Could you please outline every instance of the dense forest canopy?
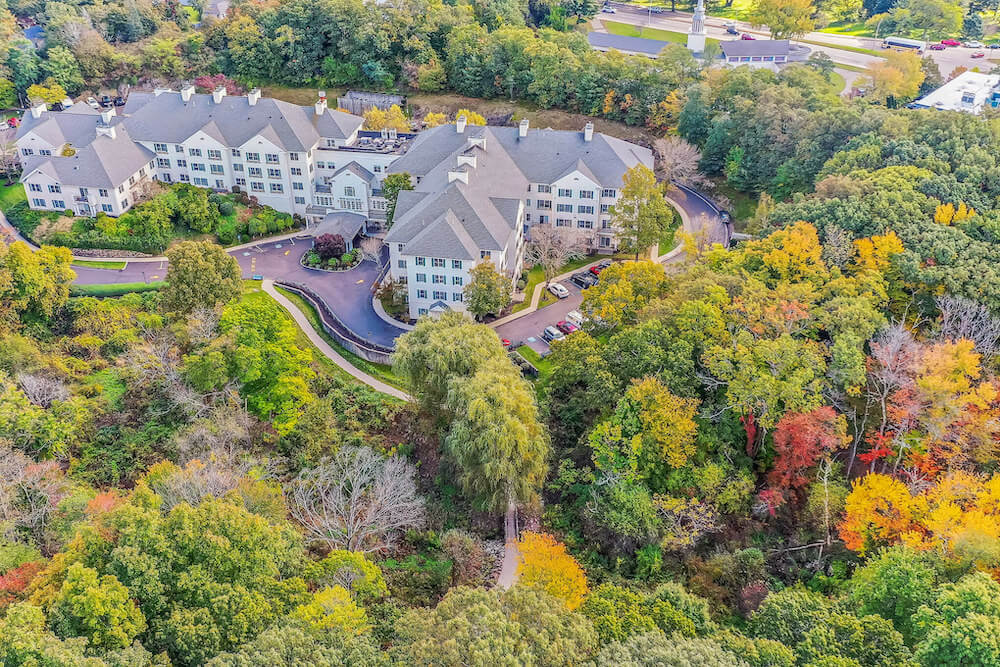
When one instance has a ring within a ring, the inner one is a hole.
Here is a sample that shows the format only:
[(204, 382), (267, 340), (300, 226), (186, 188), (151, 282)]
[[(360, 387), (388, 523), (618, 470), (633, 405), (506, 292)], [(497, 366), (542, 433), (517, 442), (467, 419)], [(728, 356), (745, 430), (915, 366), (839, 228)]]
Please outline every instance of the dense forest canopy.
[[(398, 341), (393, 367), (360, 366), (410, 393), (405, 403), (358, 383), (318, 350), (290, 315), (217, 244), (285, 230), (296, 221), (256, 208), (235, 223), (246, 202), (184, 185), (50, 246), (0, 245), (0, 663), (7, 665), (687, 665), (773, 667), (1000, 665), (1000, 164), (1000, 119), (896, 107), (943, 80), (931, 60), (895, 54), (869, 72), (871, 95), (846, 102), (822, 57), (774, 71), (710, 68), (677, 45), (653, 59), (594, 52), (573, 25), (598, 9), (589, 2), (285, 0), (235, 2), (221, 21), (171, 1), (90, 3), (10, 0), (0, 15), (0, 103), (193, 80), (203, 89), (223, 84), (234, 94), (256, 85), (455, 94), (561, 109), (640, 127), (657, 154), (656, 177), (694, 184), (727, 202), (749, 239), (727, 249), (679, 232), (684, 259), (668, 266), (620, 256), (583, 295), (584, 328), (553, 344), (533, 382), (524, 378), (493, 329), (456, 314), (421, 321)], [(163, 287), (109, 299), (73, 289), (72, 244), (168, 253), (170, 264)], [(922, 16), (937, 15), (932, 33), (977, 35), (985, 5), (878, 1), (808, 4), (809, 21), (878, 19), (902, 33), (920, 34)], [(514, 586), (497, 586), (504, 546), (501, 518), (514, 508), (522, 520)], [(45, 25), (45, 48), (28, 48), (13, 17)], [(14, 223), (39, 224), (20, 210)], [(664, 203), (651, 175), (650, 197)]]

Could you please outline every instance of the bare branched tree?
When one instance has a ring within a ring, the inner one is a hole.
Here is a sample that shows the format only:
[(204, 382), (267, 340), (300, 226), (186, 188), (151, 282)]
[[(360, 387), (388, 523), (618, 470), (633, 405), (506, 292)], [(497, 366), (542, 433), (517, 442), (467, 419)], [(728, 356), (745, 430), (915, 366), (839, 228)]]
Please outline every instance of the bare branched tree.
[(252, 466), (250, 463), (219, 457), (209, 457), (205, 462), (197, 460), (189, 462), (184, 468), (172, 474), (150, 479), (150, 488), (163, 499), (162, 510), (167, 511), (183, 502), (195, 506), (208, 497), (221, 497), (237, 488)]
[(251, 432), (254, 422), (253, 417), (246, 411), (238, 400), (232, 400), (218, 406), (205, 418), (197, 420), (174, 435), (174, 443), (180, 460), (186, 462), (195, 459), (203, 460), (211, 456), (234, 460), (247, 453), (251, 442)]
[(57, 464), (52, 461), (37, 463), (21, 452), (12, 448), (8, 441), (0, 441), (0, 537), (8, 541), (29, 537), (37, 543), (43, 543), (43, 532), (50, 516), (63, 496), (68, 492), (69, 488)]
[(188, 335), (192, 343), (199, 343), (206, 342), (214, 338), (216, 333), (220, 317), (220, 312), (216, 309), (201, 307), (197, 307), (188, 317)]
[(378, 263), (380, 259), (383, 242), (381, 238), (365, 236), (361, 241), (358, 246), (362, 253), (363, 259), (372, 261)]
[(940, 338), (956, 341), (963, 338), (973, 341), (976, 351), (988, 359), (996, 356), (1000, 351), (1000, 319), (993, 315), (987, 306), (963, 297), (946, 295), (938, 297), (936, 302), (942, 316), (939, 331)]
[(61, 380), (38, 374), (20, 373), (17, 376), (17, 382), (29, 401), (38, 406), (48, 408), (56, 401), (64, 401), (69, 398), (70, 392)]
[(542, 226), (537, 226), (531, 229), (531, 240), (525, 251), (525, 261), (529, 266), (537, 264), (542, 266), (547, 285), (570, 260), (576, 259), (584, 256), (587, 251), (579, 237), (559, 231), (552, 227)]
[(414, 479), (415, 467), (399, 456), (383, 459), (368, 447), (345, 447), (313, 469), (303, 471), (288, 488), (291, 514), (305, 529), (309, 538), (330, 548), (364, 552), (386, 552), (393, 548), (400, 532), (423, 525), (425, 514), (423, 499), (418, 495)]
[(653, 147), (655, 158), (655, 172), (659, 181), (667, 182), (676, 181), (686, 185), (699, 184), (705, 180), (698, 169), (698, 164), (701, 158), (701, 153), (697, 147), (681, 138), (674, 135), (655, 140)]

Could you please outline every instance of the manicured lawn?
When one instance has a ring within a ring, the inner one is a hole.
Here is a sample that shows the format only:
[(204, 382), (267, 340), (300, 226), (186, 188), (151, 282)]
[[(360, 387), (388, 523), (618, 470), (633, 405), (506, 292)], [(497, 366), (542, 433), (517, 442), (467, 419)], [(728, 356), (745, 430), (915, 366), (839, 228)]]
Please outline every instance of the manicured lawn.
[(159, 290), (166, 284), (164, 280), (147, 283), (139, 282), (132, 283), (85, 285), (72, 285), (70, 288), (70, 296), (115, 297), (130, 293), (135, 293)]
[[(657, 40), (684, 45), (687, 40), (687, 35), (683, 33), (670, 31), (649, 27), (640, 26), (612, 21), (604, 21), (603, 23), (606, 30), (611, 34)], [(710, 38), (709, 37), (708, 42), (718, 44), (719, 40)]]
[(19, 202), (26, 201), (27, 197), (23, 187), (20, 183), (16, 182), (9, 186), (4, 185), (0, 182), (0, 211), (5, 211)]
[(111, 270), (120, 270), (126, 268), (127, 262), (123, 261), (112, 261), (90, 260), (74, 260), (71, 265), (76, 266)]
[[(309, 302), (297, 294), (276, 286), (277, 290), (296, 305), (307, 318), (315, 331), (336, 351), (354, 366), (365, 373), (401, 390), (407, 389), (402, 379), (393, 372), (391, 366), (374, 363), (359, 357), (342, 346), (332, 337), (323, 328), (316, 310)], [(316, 357), (347, 379), (353, 382), (358, 381), (341, 369), (335, 363), (324, 356), (309, 343)], [(303, 332), (302, 336), (308, 344), (308, 340)]]
[(846, 84), (845, 78), (837, 72), (830, 72), (830, 85), (834, 93), (839, 95), (843, 91)]
[[(537, 285), (544, 282), (545, 278), (543, 269), (540, 265), (536, 265), (529, 270), (525, 290), (526, 300), (520, 304), (515, 305), (512, 309), (512, 313), (522, 310), (530, 305), (532, 296)], [(587, 256), (574, 260), (572, 260), (562, 267), (560, 274), (568, 272), (591, 263), (597, 259), (593, 256)], [(541, 308), (557, 301), (556, 297), (546, 290), (545, 290), (540, 298), (538, 307)]]
[[(865, 48), (819, 41), (799, 39), (798, 42), (812, 45), (865, 54), (878, 57), (884, 57), (884, 53), (882, 51)], [(842, 66), (838, 64), (837, 67)]]
[(875, 33), (862, 21), (839, 21), (830, 24), (823, 28), (818, 29), (818, 31), (844, 35), (861, 36), (871, 37)]

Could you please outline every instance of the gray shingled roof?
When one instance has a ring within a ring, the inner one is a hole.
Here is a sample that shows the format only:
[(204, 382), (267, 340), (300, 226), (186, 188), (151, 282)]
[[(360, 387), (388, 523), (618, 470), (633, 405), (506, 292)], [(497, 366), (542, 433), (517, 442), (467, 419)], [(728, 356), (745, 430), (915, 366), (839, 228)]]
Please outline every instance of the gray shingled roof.
[(216, 105), (211, 95), (193, 95), (186, 104), (178, 92), (163, 92), (158, 95), (154, 93), (132, 93), (123, 111), (131, 135), (141, 141), (154, 141), (168, 143), (181, 143), (199, 131), (203, 131), (227, 146), (238, 147), (259, 134), (287, 151), (304, 151), (310, 149), (321, 137), (345, 139), (361, 127), (364, 119), (328, 108), (322, 116), (316, 116), (313, 106), (303, 107), (278, 100), (262, 97), (252, 107), (246, 96), (226, 96)]
[(597, 49), (613, 49), (624, 52), (637, 53), (655, 57), (664, 49), (668, 42), (643, 38), (617, 35), (599, 32), (591, 32), (586, 35), (590, 46)]
[(313, 236), (317, 237), (323, 234), (339, 234), (346, 240), (350, 241), (356, 237), (360, 231), (366, 219), (364, 215), (348, 212), (332, 212), (327, 214), (323, 220), (310, 230)]
[(790, 40), (731, 40), (721, 42), (721, 48), (726, 57), (741, 57), (745, 56), (756, 57), (780, 55), (788, 55), (790, 51)]
[(31, 156), (24, 159), (22, 182), (36, 171), (42, 171), (60, 182), (63, 186), (76, 187), (117, 187), (153, 159), (154, 153), (134, 142), (120, 124), (116, 126), (116, 138), (100, 135), (89, 144), (76, 150), (75, 155), (69, 157), (55, 156), (47, 157)]
[(625, 171), (641, 162), (652, 169), (653, 163), (652, 150), (600, 133), (594, 133), (592, 142), (585, 142), (583, 132), (551, 130), (529, 130), (526, 137), (520, 138), (517, 127), (468, 126), (463, 134), (457, 133), (454, 125), (443, 125), (419, 134), (410, 150), (390, 167), (392, 173), (407, 172), (415, 176), (425, 176), (445, 160), (454, 165), (455, 156), (464, 151), (472, 137), (486, 139), (488, 152), (492, 144), (499, 142), (510, 159), (530, 182), (551, 184), (566, 174), (578, 169), (607, 187), (620, 187)]
[(377, 183), (377, 180), (374, 174), (358, 163), (354, 161), (351, 161), (334, 172), (331, 178), (334, 178), (345, 171), (349, 171), (368, 183)]
[(30, 112), (25, 114), (15, 136), (18, 141), (30, 133), (34, 133), (40, 138), (52, 145), (58, 147), (68, 143), (74, 146), (84, 146), (90, 143), (96, 136), (96, 127), (100, 115), (87, 105), (74, 105), (71, 109), (61, 112), (44, 111), (38, 119), (34, 118)]

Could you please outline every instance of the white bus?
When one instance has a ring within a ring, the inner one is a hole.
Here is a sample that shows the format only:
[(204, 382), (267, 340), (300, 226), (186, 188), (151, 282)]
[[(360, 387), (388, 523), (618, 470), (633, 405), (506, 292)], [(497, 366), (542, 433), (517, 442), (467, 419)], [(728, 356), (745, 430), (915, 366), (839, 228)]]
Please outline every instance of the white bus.
[(882, 45), (882, 49), (910, 50), (922, 53), (926, 46), (923, 41), (893, 36), (885, 38)]

